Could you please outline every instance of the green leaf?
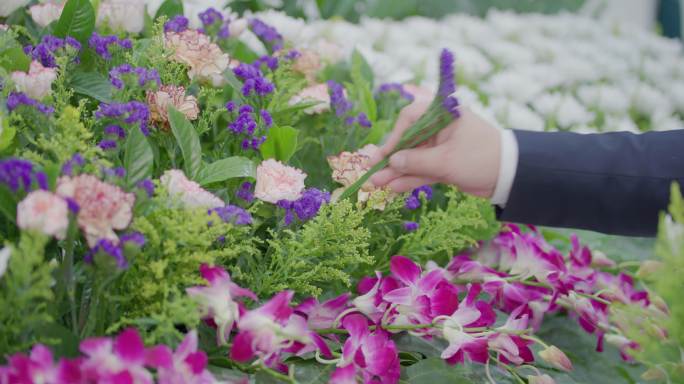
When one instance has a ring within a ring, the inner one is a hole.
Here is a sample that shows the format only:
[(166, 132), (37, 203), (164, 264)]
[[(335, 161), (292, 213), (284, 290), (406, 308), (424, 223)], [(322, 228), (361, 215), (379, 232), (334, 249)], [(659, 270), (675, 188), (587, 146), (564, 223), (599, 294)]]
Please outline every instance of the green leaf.
[(16, 222), (16, 206), (18, 202), (13, 193), (4, 186), (0, 186), (0, 212), (2, 212), (10, 222)]
[(352, 91), (359, 104), (359, 109), (366, 114), (370, 121), (374, 124), (377, 118), (377, 106), (372, 92), (373, 74), (367, 62), (359, 52), (355, 50), (352, 55), (352, 64), (351, 75), (353, 87)]
[(68, 0), (65, 5), (61, 15), (54, 29), (54, 35), (64, 38), (64, 37), (71, 36), (78, 40), (82, 44), (86, 44), (92, 33), (95, 27), (95, 20), (96, 22), (95, 11), (90, 0)]
[(16, 132), (16, 128), (9, 124), (9, 118), (4, 117), (0, 114), (0, 151), (4, 150), (11, 145), (15, 136)]
[(177, 15), (183, 15), (184, 11), (183, 8), (183, 4), (181, 0), (165, 0), (158, 9), (154, 18), (156, 20), (161, 16), (165, 16), (169, 19)]
[(352, 53), (352, 76), (354, 76), (354, 72), (357, 72), (364, 80), (368, 82), (369, 86), (372, 88), (374, 81), (374, 77), (372, 68), (361, 53), (355, 49)]
[(272, 158), (284, 162), (288, 161), (296, 151), (299, 131), (292, 127), (286, 126), (284, 127), (272, 127), (269, 131), (267, 138), (260, 148), (261, 153), (264, 159)]
[(225, 158), (204, 166), (202, 168), (199, 172), (196, 179), (198, 183), (204, 186), (210, 184), (227, 180), (232, 178), (245, 177), (249, 177), (254, 178), (256, 175), (256, 169), (255, 164), (249, 159), (244, 157), (234, 156), (236, 157)]
[(21, 71), (25, 72), (29, 70), (31, 60), (23, 51), (21, 47), (13, 47), (8, 49), (3, 50), (0, 56), (0, 66), (4, 68), (9, 72), (14, 71)]
[(86, 72), (78, 71), (71, 77), (70, 84), (76, 93), (91, 97), (101, 102), (109, 103), (113, 102), (112, 97), (112, 86), (106, 77), (96, 72)]
[(136, 127), (129, 130), (125, 145), (124, 154), (124, 167), (126, 170), (126, 183), (129, 188), (134, 186), (142, 180), (151, 176), (153, 168), (154, 157), (152, 149), (144, 134)]
[[(406, 368), (403, 373), (402, 380), (409, 383), (452, 384), (452, 383), (465, 384), (477, 384), (489, 382), (483, 365), (466, 364), (452, 365), (447, 364), (444, 360), (438, 357), (433, 357), (421, 361)], [(495, 368), (491, 368), (491, 374), (497, 383), (515, 383), (508, 375), (500, 371)]]
[(373, 124), (367, 136), (363, 141), (362, 145), (371, 144), (379, 144), (383, 137), (388, 133), (391, 128), (390, 121), (386, 120), (381, 120)]
[(200, 169), (202, 153), (201, 145), (199, 137), (194, 127), (181, 112), (170, 106), (168, 109), (169, 120), (172, 131), (181, 150), (184, 161), (184, 169), (187, 176), (191, 179), (195, 179)]
[(259, 55), (249, 48), (246, 44), (239, 40), (231, 51), (231, 57), (241, 62), (251, 63), (258, 59)]

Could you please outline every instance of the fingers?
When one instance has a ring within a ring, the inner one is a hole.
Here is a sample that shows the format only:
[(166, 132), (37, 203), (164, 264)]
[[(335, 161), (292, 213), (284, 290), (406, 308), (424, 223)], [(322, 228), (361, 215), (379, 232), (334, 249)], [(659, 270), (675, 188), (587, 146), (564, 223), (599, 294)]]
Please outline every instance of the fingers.
[(434, 179), (438, 180), (447, 173), (450, 165), (445, 163), (447, 157), (442, 146), (434, 147), (416, 148), (399, 151), (390, 157), (389, 166), (395, 171), (402, 174)]
[(385, 156), (392, 152), (401, 139), (403, 133), (411, 127), (429, 107), (429, 105), (425, 103), (413, 103), (403, 109), (399, 115), (393, 131), (391, 132), (381, 150), (382, 155)]
[(393, 180), (403, 175), (399, 172), (389, 167), (378, 172), (372, 176), (370, 180), (375, 186), (380, 187), (384, 186), (388, 184)]
[(402, 176), (391, 181), (388, 186), (393, 192), (400, 193), (408, 192), (414, 190), (414, 189), (427, 184), (434, 184), (435, 180), (430, 178), (411, 176)]

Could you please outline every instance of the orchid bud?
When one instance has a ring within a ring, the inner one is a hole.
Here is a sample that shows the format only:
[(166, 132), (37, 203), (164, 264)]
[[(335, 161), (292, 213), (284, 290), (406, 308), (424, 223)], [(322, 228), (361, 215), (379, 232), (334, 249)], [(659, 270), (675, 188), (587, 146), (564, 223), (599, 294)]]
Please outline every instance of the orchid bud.
[(602, 251), (596, 250), (592, 252), (592, 266), (595, 267), (612, 268), (616, 266), (615, 261), (606, 256)]
[(663, 268), (663, 263), (659, 261), (653, 260), (647, 260), (642, 262), (640, 267), (636, 273), (636, 276), (641, 279), (649, 278), (653, 276)]
[(556, 384), (556, 383), (553, 378), (548, 375), (544, 374), (543, 375), (535, 376), (527, 376), (528, 384)]
[(538, 354), (542, 359), (556, 368), (564, 371), (569, 372), (573, 370), (572, 362), (570, 360), (560, 349), (555, 346), (550, 346), (545, 349)]
[(660, 381), (668, 379), (665, 373), (661, 368), (655, 367), (651, 367), (653, 368), (650, 368), (645, 372), (641, 375), (641, 378), (647, 381)]

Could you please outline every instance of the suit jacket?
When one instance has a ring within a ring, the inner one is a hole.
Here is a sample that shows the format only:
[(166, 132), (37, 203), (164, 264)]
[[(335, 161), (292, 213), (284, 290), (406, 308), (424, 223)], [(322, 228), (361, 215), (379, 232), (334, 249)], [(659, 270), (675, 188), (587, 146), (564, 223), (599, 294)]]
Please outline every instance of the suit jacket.
[(663, 132), (651, 132), (639, 135), (623, 132), (587, 135), (562, 132), (537, 132), (515, 131), (519, 149), (519, 163), (511, 191), (505, 208), (499, 211), (500, 220), (548, 226), (586, 229), (613, 234), (637, 236), (655, 236), (660, 211), (665, 211), (668, 205), (671, 184), (674, 180), (684, 187), (684, 130)]

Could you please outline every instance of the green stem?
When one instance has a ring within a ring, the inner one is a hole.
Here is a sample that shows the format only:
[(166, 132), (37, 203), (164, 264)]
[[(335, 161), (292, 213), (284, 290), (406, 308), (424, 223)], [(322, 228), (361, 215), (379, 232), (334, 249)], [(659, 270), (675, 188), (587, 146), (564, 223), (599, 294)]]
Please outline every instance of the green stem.
[(264, 372), (277, 379), (288, 383), (296, 384), (298, 382), (297, 381), (289, 376), (280, 373), (264, 365), (262, 365), (260, 369)]
[(74, 221), (72, 221), (68, 230), (68, 234), (65, 245), (65, 254), (63, 262), (64, 264), (64, 283), (69, 303), (69, 308), (71, 319), (72, 330), (74, 334), (78, 334), (78, 324), (76, 303), (75, 296), (74, 261), (74, 247), (77, 228), (74, 223)]

